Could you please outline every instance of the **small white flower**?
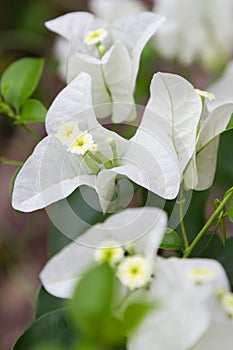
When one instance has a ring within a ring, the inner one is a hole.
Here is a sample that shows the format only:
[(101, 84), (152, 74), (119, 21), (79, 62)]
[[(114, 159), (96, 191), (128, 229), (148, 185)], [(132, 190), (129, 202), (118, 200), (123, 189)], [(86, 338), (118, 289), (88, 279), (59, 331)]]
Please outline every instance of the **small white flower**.
[(78, 136), (79, 134), (80, 136), (80, 130), (79, 130), (77, 122), (72, 121), (70, 122), (62, 123), (58, 130), (57, 134), (55, 136), (60, 140), (63, 145), (70, 146)]
[(206, 98), (211, 101), (215, 99), (215, 95), (213, 93), (206, 91), (198, 89), (195, 89), (196, 92), (202, 97)]
[(131, 290), (132, 290), (143, 287), (149, 283), (151, 281), (153, 273), (153, 266), (151, 262), (151, 260), (149, 260), (144, 257), (139, 255), (134, 255), (136, 256), (131, 256), (127, 257), (122, 261), (118, 267), (117, 272), (117, 277), (120, 279), (121, 283), (127, 287)]
[[(156, 278), (152, 280), (148, 294), (151, 300), (156, 300), (158, 303), (158, 307), (147, 315), (139, 326), (129, 337), (127, 349), (131, 350), (150, 349), (177, 350), (185, 350), (189, 349), (198, 350), (219, 350), (221, 341), (227, 343), (221, 336), (222, 329), (218, 340), (219, 334), (216, 330), (218, 324), (221, 329), (222, 323), (216, 323), (215, 332), (210, 331), (214, 322), (214, 316), (216, 297), (216, 289), (221, 288), (228, 289), (228, 283), (225, 271), (217, 261), (205, 259), (181, 259), (175, 258), (163, 259), (158, 257), (155, 261), (154, 268)], [(200, 285), (193, 283), (193, 278), (190, 279), (189, 272), (194, 270), (205, 272), (208, 276), (204, 283)], [(231, 329), (226, 326), (226, 335)], [(223, 349), (230, 350), (232, 345)], [(216, 341), (219, 347), (215, 346)], [(210, 278), (210, 274), (215, 276)]]
[[(222, 337), (228, 335), (232, 338), (232, 324), (225, 324), (214, 320), (212, 304), (216, 299), (216, 290), (223, 289), (229, 291), (228, 282), (224, 270), (217, 261), (204, 259), (183, 259), (154, 257), (161, 242), (167, 222), (165, 213), (157, 208), (140, 208), (128, 209), (113, 215), (104, 222), (93, 227), (53, 257), (46, 265), (40, 275), (41, 281), (48, 292), (59, 297), (70, 298), (77, 282), (84, 272), (94, 263), (95, 255), (93, 248), (110, 245), (115, 242), (114, 246), (133, 247), (135, 255), (123, 258), (118, 266), (114, 267), (123, 284), (122, 295), (126, 286), (133, 291), (136, 288), (142, 288), (139, 293), (151, 302), (157, 302), (158, 306), (145, 317), (135, 331), (128, 336), (127, 349), (131, 350), (148, 349), (181, 350), (193, 349), (198, 350), (219, 350), (221, 342), (225, 345), (224, 350), (232, 350), (227, 340)], [(188, 271), (201, 269), (213, 271), (215, 275), (213, 279), (208, 279), (200, 286), (193, 282), (188, 275)], [(135, 299), (133, 295), (127, 299), (127, 305)], [(150, 288), (145, 290), (143, 288), (150, 281)], [(228, 300), (228, 311), (232, 301)], [(150, 278), (153, 272), (156, 278)], [(219, 346), (214, 348), (216, 342)]]
[(121, 122), (125, 120), (134, 120), (137, 114), (133, 96), (139, 65), (141, 53), (144, 47), (148, 41), (164, 21), (163, 17), (150, 12), (139, 13), (131, 16), (119, 19), (111, 23), (94, 17), (91, 13), (83, 12), (73, 12), (47, 22), (46, 25), (49, 29), (65, 38), (69, 44), (67, 47), (67, 82), (70, 83), (76, 76), (82, 72), (90, 74), (92, 78), (93, 103), (97, 117), (101, 118), (111, 115), (114, 122)]
[(232, 293), (229, 291), (222, 291), (218, 293), (218, 298), (219, 296), (221, 306), (223, 309), (228, 318), (231, 319), (233, 318), (233, 293)]
[(194, 268), (189, 270), (187, 273), (188, 277), (192, 280), (197, 284), (203, 284), (212, 280), (216, 277), (215, 271), (209, 268), (205, 267), (197, 267), (199, 268)]
[(95, 45), (102, 42), (107, 36), (108, 32), (104, 28), (100, 28), (89, 32), (88, 33), (84, 39), (84, 42), (88, 45)]
[(70, 145), (68, 150), (72, 153), (79, 155), (86, 155), (84, 154), (88, 151), (92, 151), (97, 149), (97, 145), (95, 143), (91, 134), (86, 131), (84, 132), (82, 132)]
[[(71, 298), (74, 288), (82, 274), (97, 261), (101, 263), (108, 260), (113, 267), (117, 270), (117, 265), (122, 261), (126, 261), (129, 266), (128, 257), (124, 257), (124, 252), (130, 248), (130, 252), (134, 253), (133, 259), (130, 266), (138, 267), (140, 270), (137, 276), (126, 278), (130, 283), (130, 287), (135, 286), (139, 287), (151, 279), (152, 270), (151, 263), (155, 255), (164, 234), (166, 223), (166, 214), (161, 209), (147, 207), (139, 208), (127, 209), (113, 215), (103, 222), (92, 227), (62, 250), (47, 263), (40, 275), (42, 283), (48, 292), (56, 296), (64, 298)], [(122, 270), (124, 265), (121, 266), (120, 270)]]
[(151, 125), (148, 130), (139, 127), (135, 135), (129, 141), (101, 126), (97, 121), (92, 106), (91, 77), (83, 72), (67, 86), (56, 98), (49, 109), (46, 118), (46, 128), (48, 135), (37, 146), (18, 174), (14, 186), (12, 203), (14, 208), (26, 212), (46, 207), (51, 204), (70, 195), (78, 186), (85, 185), (94, 188), (97, 192), (102, 210), (106, 211), (115, 193), (116, 178), (119, 174), (127, 177), (136, 183), (165, 198), (174, 198), (178, 193), (180, 176), (177, 158), (169, 137), (155, 125)]
[[(147, 105), (141, 126), (149, 131), (153, 125), (161, 128), (169, 136), (178, 157), (180, 166), (181, 177), (187, 189), (203, 190), (208, 189), (213, 183), (216, 166), (219, 135), (225, 131), (233, 112), (233, 103), (221, 104), (216, 108), (210, 111), (207, 108), (206, 103), (203, 105), (199, 94), (189, 82), (180, 76), (174, 74), (162, 73), (156, 73), (152, 79), (151, 88), (151, 96)], [(205, 99), (210, 104), (217, 101), (209, 101)]]
[(118, 245), (120, 244), (115, 241), (116, 240), (109, 240), (102, 242), (99, 247), (95, 250), (95, 260), (100, 263), (107, 262), (109, 262), (111, 266), (115, 266), (117, 264), (123, 259), (124, 255), (124, 249)]

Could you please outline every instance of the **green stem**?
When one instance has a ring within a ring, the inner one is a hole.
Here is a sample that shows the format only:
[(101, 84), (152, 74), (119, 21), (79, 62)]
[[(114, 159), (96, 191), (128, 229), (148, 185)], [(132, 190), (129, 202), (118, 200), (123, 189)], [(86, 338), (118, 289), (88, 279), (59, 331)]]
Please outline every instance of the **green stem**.
[(198, 253), (197, 257), (201, 256), (206, 250), (209, 246), (210, 244), (217, 232), (217, 230), (220, 224), (220, 220), (218, 220), (218, 221), (213, 232), (211, 234), (209, 239), (207, 243), (202, 250)]
[(28, 133), (37, 141), (41, 141), (41, 138), (29, 127), (25, 124), (21, 124), (21, 125), (27, 133)]
[[(104, 75), (103, 65), (100, 65), (101, 71), (102, 76), (104, 85), (107, 92), (109, 96), (110, 102), (112, 103), (113, 101), (111, 92), (106, 81), (105, 74)], [(104, 48), (101, 43), (102, 42), (100, 42), (96, 44), (96, 47), (100, 58), (101, 60), (105, 52), (104, 50), (101, 50), (101, 46), (102, 47)]]
[(181, 185), (180, 190), (179, 201), (177, 202), (179, 205), (179, 213), (180, 223), (181, 233), (183, 238), (184, 244), (184, 248), (187, 249), (189, 245), (189, 244), (185, 227), (183, 217), (184, 219), (183, 210), (183, 205), (185, 201), (184, 192), (182, 184)]
[[(0, 113), (2, 113), (6, 115), (10, 118), (17, 121), (20, 117), (17, 113), (14, 112), (10, 105), (7, 104), (2, 101), (0, 101)], [(21, 124), (21, 125), (25, 130), (28, 133), (35, 139), (38, 141), (42, 140), (41, 139), (32, 129), (25, 124)]]
[(110, 146), (112, 150), (113, 156), (112, 162), (114, 167), (118, 167), (120, 165), (118, 155), (117, 149), (116, 145), (115, 140), (111, 139), (108, 140)]
[(233, 187), (226, 192), (224, 197), (222, 201), (218, 207), (206, 223), (188, 248), (185, 251), (183, 257), (186, 258), (190, 255), (194, 248), (213, 223), (218, 217), (221, 213), (227, 203), (231, 198), (233, 195)]
[(22, 166), (23, 164), (23, 162), (13, 160), (9, 160), (3, 157), (0, 158), (0, 163), (1, 163), (14, 166)]

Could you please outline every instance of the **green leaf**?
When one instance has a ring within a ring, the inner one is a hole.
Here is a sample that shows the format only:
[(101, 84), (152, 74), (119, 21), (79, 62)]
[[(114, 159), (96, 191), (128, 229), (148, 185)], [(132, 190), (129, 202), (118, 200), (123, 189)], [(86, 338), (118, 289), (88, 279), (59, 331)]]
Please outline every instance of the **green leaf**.
[(139, 325), (142, 320), (147, 314), (149, 312), (157, 305), (154, 303), (148, 303), (141, 301), (142, 302), (138, 302), (131, 304), (125, 309), (124, 316), (124, 325), (127, 333), (132, 331)]
[(16, 342), (12, 350), (24, 350), (29, 349), (36, 345), (47, 343), (51, 344), (58, 343), (64, 345), (66, 349), (77, 340), (76, 336), (71, 330), (63, 309), (62, 309), (47, 314), (36, 320), (20, 337)]
[(87, 272), (80, 280), (76, 288), (73, 299), (69, 300), (69, 312), (74, 325), (81, 333), (90, 337), (91, 338), (98, 338), (103, 330), (106, 322), (110, 317), (114, 291), (115, 278), (112, 270), (108, 264), (103, 264), (94, 267)]
[(37, 296), (37, 298), (35, 310), (35, 317), (36, 319), (47, 313), (63, 308), (66, 300), (64, 299), (55, 297), (51, 295), (45, 290), (43, 286), (40, 286)]
[(33, 93), (37, 86), (43, 70), (44, 60), (39, 58), (23, 58), (11, 64), (4, 72), (2, 76), (1, 83), (1, 93), (7, 103), (11, 105), (18, 111), (20, 106), (24, 103), (27, 98)]
[(22, 106), (22, 108), (20, 112), (20, 118), (15, 121), (15, 124), (32, 123), (37, 123), (44, 122), (47, 112), (46, 108), (44, 107), (40, 101), (33, 99), (29, 99), (25, 101), (25, 102)]
[(171, 229), (167, 228), (162, 241), (160, 245), (161, 250), (162, 249), (178, 251), (182, 251), (183, 247), (182, 246), (182, 242), (180, 237), (177, 232), (176, 232)]
[(230, 202), (229, 206), (228, 207), (227, 214), (230, 221), (233, 222), (233, 198)]
[(230, 130), (221, 134), (220, 143), (218, 154), (218, 157), (216, 173), (216, 179), (215, 183), (219, 186), (220, 186), (225, 190), (230, 187), (232, 186), (233, 170), (233, 156), (232, 147), (233, 129)]

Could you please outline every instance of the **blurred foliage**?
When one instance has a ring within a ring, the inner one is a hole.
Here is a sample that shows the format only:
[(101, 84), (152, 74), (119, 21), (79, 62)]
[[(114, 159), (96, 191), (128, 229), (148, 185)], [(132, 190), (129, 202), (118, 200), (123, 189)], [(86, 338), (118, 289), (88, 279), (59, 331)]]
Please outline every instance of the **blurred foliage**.
[[(41, 315), (20, 337), (14, 345), (13, 350), (34, 349), (34, 350), (41, 349), (55, 350), (63, 348), (73, 350), (77, 349), (96, 350), (125, 350), (126, 335), (134, 330), (140, 322), (143, 317), (157, 305), (142, 299), (137, 299), (125, 306), (125, 310), (121, 316), (117, 317), (119, 310), (122, 306), (122, 301), (119, 300), (119, 283), (116, 278), (114, 270), (106, 263), (91, 268), (82, 276), (75, 289), (73, 298), (63, 303), (63, 308), (57, 310), (58, 304), (55, 298), (47, 296), (45, 290), (41, 289), (37, 301), (37, 315)], [(44, 315), (44, 304), (48, 305), (47, 311)], [(55, 306), (51, 312), (51, 304)]]

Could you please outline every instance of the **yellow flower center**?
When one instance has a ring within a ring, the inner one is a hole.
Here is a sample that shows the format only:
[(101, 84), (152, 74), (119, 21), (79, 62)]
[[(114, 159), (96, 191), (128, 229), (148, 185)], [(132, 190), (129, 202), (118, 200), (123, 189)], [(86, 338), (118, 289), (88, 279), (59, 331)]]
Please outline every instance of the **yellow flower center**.
[(143, 287), (148, 284), (151, 280), (153, 273), (153, 269), (151, 263), (145, 257), (138, 255), (133, 255), (135, 256), (130, 256), (125, 258), (120, 264), (117, 271), (117, 275), (121, 282), (131, 290), (133, 290), (137, 288)]
[(95, 45), (102, 42), (106, 37), (108, 33), (106, 29), (102, 28), (100, 28), (93, 31), (90, 31), (86, 36), (84, 40), (84, 42), (88, 45)]
[(79, 136), (79, 137), (75, 139), (73, 143), (70, 145), (69, 150), (72, 153), (74, 153), (78, 155), (83, 155), (88, 151), (92, 151), (96, 150), (97, 146), (94, 142), (92, 135), (86, 131)]
[(195, 268), (197, 269), (192, 269), (188, 271), (188, 277), (193, 280), (196, 284), (201, 284), (211, 281), (209, 280), (213, 280), (215, 276), (215, 272), (212, 270), (208, 268)]

